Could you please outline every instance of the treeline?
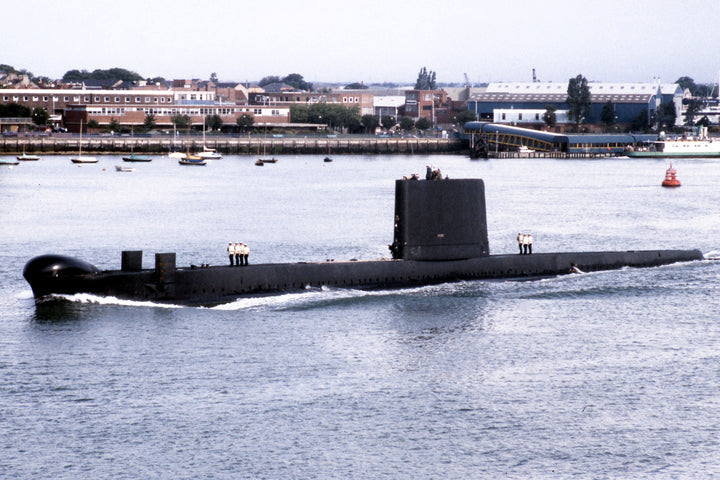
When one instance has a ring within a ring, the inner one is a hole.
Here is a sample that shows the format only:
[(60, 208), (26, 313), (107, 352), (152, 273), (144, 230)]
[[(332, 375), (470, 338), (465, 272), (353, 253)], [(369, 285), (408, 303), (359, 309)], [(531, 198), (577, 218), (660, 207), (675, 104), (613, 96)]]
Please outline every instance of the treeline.
[(97, 69), (90, 72), (86, 70), (78, 70), (76, 69), (67, 71), (61, 79), (65, 82), (101, 81), (138, 81), (144, 79), (138, 73), (121, 68), (112, 68), (108, 69)]

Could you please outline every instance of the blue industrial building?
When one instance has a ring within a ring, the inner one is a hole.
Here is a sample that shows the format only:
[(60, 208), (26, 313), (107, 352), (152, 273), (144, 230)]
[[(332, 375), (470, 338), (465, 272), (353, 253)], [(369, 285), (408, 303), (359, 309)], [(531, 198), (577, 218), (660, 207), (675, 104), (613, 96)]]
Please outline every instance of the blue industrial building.
[[(528, 126), (543, 124), (542, 115), (548, 106), (553, 106), (559, 111), (567, 110), (567, 83), (513, 82), (507, 83), (499, 82), (489, 84), (485, 90), (470, 97), (468, 101), (468, 109), (476, 113), (479, 120)], [(683, 90), (678, 84), (646, 83), (612, 83), (590, 82), (588, 86), (591, 94), (591, 114), (585, 119), (585, 123), (600, 123), (601, 112), (606, 102), (611, 102), (615, 110), (616, 119), (615, 123), (629, 125), (642, 114), (647, 114), (647, 119), (651, 119), (661, 104), (674, 103), (676, 111), (676, 118), (681, 121)], [(500, 110), (521, 110), (528, 113), (513, 116), (511, 120), (505, 122), (494, 114)]]

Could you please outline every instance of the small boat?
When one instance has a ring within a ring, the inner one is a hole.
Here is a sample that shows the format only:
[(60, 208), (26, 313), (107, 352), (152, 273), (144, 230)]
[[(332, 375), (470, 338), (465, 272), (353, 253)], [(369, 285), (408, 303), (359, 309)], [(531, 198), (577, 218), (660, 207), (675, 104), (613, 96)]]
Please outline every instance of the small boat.
[(117, 172), (135, 172), (136, 170), (135, 168), (123, 166), (122, 165), (118, 165), (115, 167)]
[(334, 161), (328, 156), (327, 156), (322, 160), (327, 163)]
[(168, 158), (175, 159), (181, 159), (187, 154), (180, 152), (173, 152), (168, 154)]
[(36, 161), (40, 160), (40, 157), (36, 155), (29, 155), (25, 153), (25, 149), (23, 147), (23, 151), (22, 155), (15, 157), (20, 161)]
[(664, 187), (680, 187), (681, 185), (680, 181), (677, 178), (677, 174), (676, 170), (672, 166), (672, 162), (669, 167), (666, 171), (665, 178), (661, 184)]
[(130, 162), (148, 162), (152, 161), (152, 157), (145, 155), (136, 155), (133, 153), (130, 154), (132, 155), (123, 157), (123, 161)]
[(190, 166), (202, 166), (206, 165), (207, 162), (203, 159), (199, 157), (193, 156), (186, 156), (177, 162), (181, 165)]
[(272, 158), (270, 159), (260, 159), (260, 161), (264, 164), (270, 163), (272, 164), (277, 163), (278, 160), (276, 158)]
[(205, 122), (203, 122), (203, 151), (196, 154), (206, 160), (218, 160), (222, 159), (222, 155), (216, 152), (215, 149), (210, 148), (205, 145), (206, 140), (205, 139)]
[(134, 155), (134, 134), (131, 128), (131, 152), (130, 156), (124, 156), (122, 161), (131, 162), (148, 162), (152, 161), (152, 157), (145, 155)]
[(81, 119), (80, 129), (79, 150), (78, 157), (71, 157), (71, 162), (76, 164), (91, 163), (98, 163), (98, 158), (91, 156), (82, 156), (82, 134), (83, 124)]
[(255, 161), (255, 165), (258, 166), (264, 166), (265, 162), (264, 162), (260, 159), (259, 159)]
[(10, 159), (9, 160), (1, 159), (0, 160), (0, 165), (11, 165), (9, 166), (19, 165), (19, 161)]
[(518, 153), (523, 154), (530, 154), (535, 152), (536, 151), (524, 145), (521, 145), (518, 149)]

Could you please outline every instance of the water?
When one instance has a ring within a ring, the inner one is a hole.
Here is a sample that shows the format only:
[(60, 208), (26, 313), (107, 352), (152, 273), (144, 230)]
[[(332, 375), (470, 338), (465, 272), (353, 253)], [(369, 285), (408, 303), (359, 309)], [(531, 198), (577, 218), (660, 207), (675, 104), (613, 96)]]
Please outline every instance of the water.
[(121, 249), (143, 249), (149, 266), (154, 252), (177, 251), (179, 264), (224, 264), (227, 241), (244, 241), (252, 247), (250, 262), (386, 257), (392, 234), (394, 179), (436, 165), (453, 178), (485, 178), (492, 253), (515, 253), (517, 231), (533, 233), (535, 251), (665, 248), (700, 248), (708, 257), (718, 257), (720, 161), (684, 160), (676, 164), (683, 188), (661, 189), (666, 163), (656, 160), (609, 159), (588, 161), (526, 160), (471, 161), (459, 156), (337, 156), (330, 165), (315, 157), (282, 156), (278, 164), (254, 167), (254, 158), (231, 156), (203, 167), (179, 167), (174, 161), (160, 157), (131, 173), (115, 173), (116, 157), (100, 157), (100, 164), (77, 167), (62, 156), (0, 170), (1, 224), (0, 373), (0, 478), (233, 478), (710, 478), (720, 474), (720, 323), (720, 262), (708, 261), (526, 281), (476, 281), (409, 289), (366, 292), (328, 289), (238, 301), (211, 309), (166, 306), (79, 295), (63, 307), (37, 308), (20, 271), (33, 255), (52, 252), (79, 256), (102, 268), (119, 268)]

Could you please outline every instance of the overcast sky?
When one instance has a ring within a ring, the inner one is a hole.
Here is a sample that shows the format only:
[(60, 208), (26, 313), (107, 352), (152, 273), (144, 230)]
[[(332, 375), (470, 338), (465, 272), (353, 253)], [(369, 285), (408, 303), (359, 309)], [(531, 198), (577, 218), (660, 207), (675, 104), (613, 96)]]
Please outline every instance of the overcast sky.
[(720, 2), (716, 0), (544, 0), (426, 0), (304, 1), (184, 0), (29, 0), (3, 2), (0, 36), (0, 62), (57, 79), (70, 69), (125, 68), (146, 77), (207, 79), (215, 71), (221, 81), (255, 81), (269, 75), (283, 76), (299, 72), (307, 81), (351, 82), (355, 81), (413, 83), (423, 65), (436, 73), (438, 82), (463, 82), (465, 72), (473, 83), (493, 81), (531, 81), (533, 67), (541, 81), (563, 82), (580, 73), (592, 81), (643, 82), (659, 77), (670, 84), (681, 76), (689, 76), (699, 83), (717, 83), (720, 60)]

